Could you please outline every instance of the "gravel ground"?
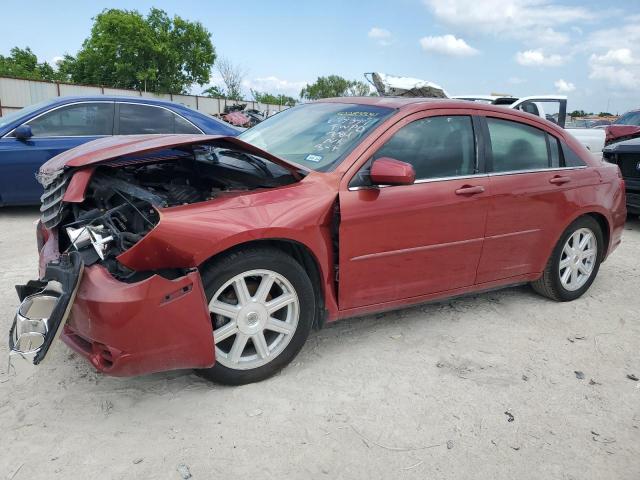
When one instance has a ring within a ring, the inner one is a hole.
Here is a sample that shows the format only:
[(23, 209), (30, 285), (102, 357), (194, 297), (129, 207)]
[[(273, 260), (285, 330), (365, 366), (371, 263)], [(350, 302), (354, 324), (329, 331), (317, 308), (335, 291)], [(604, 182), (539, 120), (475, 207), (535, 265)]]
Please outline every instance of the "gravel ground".
[[(596, 282), (582, 299), (561, 305), (537, 296), (529, 288), (521, 287), (341, 322), (312, 334), (301, 354), (280, 375), (262, 383), (233, 388), (211, 385), (187, 370), (120, 380), (102, 376), (59, 343), (33, 378), (24, 383), (0, 371), (1, 478), (13, 479), (150, 479), (274, 478), (557, 479), (640, 479), (640, 384), (626, 375), (640, 376), (640, 220), (630, 220), (621, 246), (602, 267)], [(12, 285), (34, 277), (37, 268), (33, 230), (37, 209), (0, 209), (0, 331), (8, 332), (17, 301)], [(7, 344), (0, 342), (0, 357), (6, 358)]]

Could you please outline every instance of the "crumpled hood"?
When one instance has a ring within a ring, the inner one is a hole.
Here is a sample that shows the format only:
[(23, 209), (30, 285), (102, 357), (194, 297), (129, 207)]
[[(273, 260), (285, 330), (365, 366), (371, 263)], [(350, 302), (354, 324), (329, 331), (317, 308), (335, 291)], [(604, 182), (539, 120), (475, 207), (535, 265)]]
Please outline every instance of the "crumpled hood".
[(47, 176), (59, 171), (64, 168), (74, 168), (94, 165), (112, 160), (122, 156), (147, 153), (170, 148), (186, 147), (192, 145), (210, 145), (239, 150), (262, 157), (290, 171), (295, 178), (300, 178), (300, 171), (309, 172), (308, 168), (282, 159), (237, 138), (237, 137), (217, 135), (185, 134), (171, 134), (167, 135), (138, 135), (106, 137), (89, 142), (57, 155), (42, 165), (38, 175)]
[(616, 141), (618, 138), (622, 139), (640, 136), (640, 127), (631, 125), (623, 125), (613, 124), (605, 127), (606, 137), (606, 144)]

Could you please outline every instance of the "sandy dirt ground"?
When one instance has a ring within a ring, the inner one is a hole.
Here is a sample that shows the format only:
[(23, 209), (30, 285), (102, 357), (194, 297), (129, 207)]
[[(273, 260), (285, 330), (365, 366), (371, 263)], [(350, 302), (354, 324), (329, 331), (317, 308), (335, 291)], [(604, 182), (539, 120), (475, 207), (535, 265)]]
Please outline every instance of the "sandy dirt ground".
[[(390, 478), (407, 479), (640, 479), (640, 383), (626, 377), (640, 374), (640, 220), (629, 220), (621, 248), (602, 266), (598, 279), (582, 299), (561, 305), (537, 296), (526, 286), (341, 322), (313, 333), (298, 358), (279, 375), (262, 383), (233, 388), (209, 384), (188, 370), (121, 380), (100, 375), (60, 343), (30, 381), (21, 383), (2, 368), (0, 375), (0, 479), (183, 479), (249, 478), (276, 479)], [(33, 224), (37, 217), (36, 209), (1, 209), (0, 214), (0, 331), (7, 333), (18, 301), (12, 286), (35, 276), (36, 257)], [(0, 359), (6, 359), (7, 344), (0, 341)]]

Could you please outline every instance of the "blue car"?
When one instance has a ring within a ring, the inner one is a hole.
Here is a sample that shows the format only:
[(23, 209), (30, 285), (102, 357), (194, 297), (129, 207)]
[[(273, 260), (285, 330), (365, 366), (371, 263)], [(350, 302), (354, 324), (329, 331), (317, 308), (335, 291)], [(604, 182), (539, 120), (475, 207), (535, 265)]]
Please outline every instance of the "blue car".
[(39, 204), (42, 188), (34, 176), (41, 165), (54, 156), (79, 145), (104, 136), (142, 134), (214, 134), (234, 136), (241, 131), (219, 120), (179, 104), (160, 100), (130, 97), (100, 96), (64, 97), (27, 107), (0, 118), (0, 205), (28, 205)]

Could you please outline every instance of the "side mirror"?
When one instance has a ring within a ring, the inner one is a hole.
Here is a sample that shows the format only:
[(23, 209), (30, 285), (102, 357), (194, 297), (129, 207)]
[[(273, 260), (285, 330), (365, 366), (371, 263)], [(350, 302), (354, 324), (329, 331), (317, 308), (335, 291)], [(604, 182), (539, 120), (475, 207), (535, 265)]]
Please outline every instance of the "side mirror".
[(14, 135), (17, 139), (25, 141), (32, 137), (33, 135), (32, 130), (30, 126), (26, 124), (25, 124), (18, 126), (14, 131)]
[(388, 157), (381, 157), (373, 162), (370, 172), (370, 178), (372, 183), (376, 185), (412, 185), (415, 181), (415, 170), (411, 164)]

